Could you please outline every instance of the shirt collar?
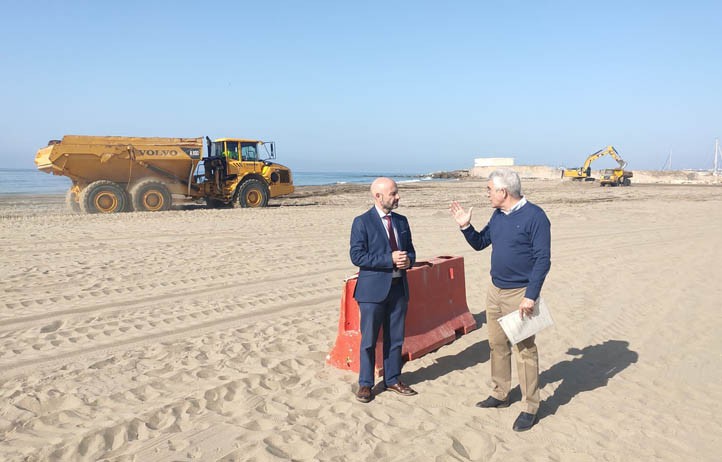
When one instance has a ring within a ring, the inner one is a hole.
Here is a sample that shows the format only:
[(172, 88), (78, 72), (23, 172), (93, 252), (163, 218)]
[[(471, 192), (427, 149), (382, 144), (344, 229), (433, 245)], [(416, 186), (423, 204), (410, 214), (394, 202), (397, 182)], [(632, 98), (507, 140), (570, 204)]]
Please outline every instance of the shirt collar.
[(391, 216), (391, 212), (390, 211), (387, 215), (382, 209), (381, 210), (378, 206), (374, 205), (375, 208), (380, 217), (382, 218), (386, 216)]
[(518, 210), (526, 204), (527, 202), (526, 198), (523, 196), (514, 206), (507, 211), (502, 210), (502, 212), (506, 215), (508, 215)]

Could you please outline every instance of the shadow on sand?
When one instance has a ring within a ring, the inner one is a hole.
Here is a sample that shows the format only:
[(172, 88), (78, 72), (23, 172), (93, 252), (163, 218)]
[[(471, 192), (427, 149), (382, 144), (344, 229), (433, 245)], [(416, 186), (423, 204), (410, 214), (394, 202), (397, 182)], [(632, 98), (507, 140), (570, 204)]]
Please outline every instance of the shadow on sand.
[[(582, 349), (570, 348), (567, 352), (573, 359), (559, 362), (539, 375), (539, 388), (551, 383), (560, 382), (553, 394), (541, 403), (538, 415), (539, 420), (556, 413), (559, 407), (569, 403), (578, 394), (606, 386), (609, 380), (630, 365), (638, 361), (638, 353), (629, 349), (629, 342), (621, 340), (608, 340), (600, 344), (586, 346)], [(483, 340), (468, 347), (459, 353), (438, 358), (435, 363), (412, 372), (402, 374), (405, 382), (412, 385), (437, 379), (454, 371), (462, 370), (490, 360), (490, 350), (488, 340)], [(512, 402), (521, 400), (521, 393), (518, 385), (511, 390), (509, 398)], [(479, 329), (486, 321), (486, 312), (473, 315)]]
[(457, 354), (449, 355), (438, 358), (435, 363), (421, 368), (415, 371), (402, 374), (403, 379), (410, 384), (416, 384), (437, 379), (451, 372), (465, 369), (487, 361), (490, 359), (490, 352), (488, 340), (484, 340), (471, 345)]
[[(468, 347), (457, 354), (444, 356), (437, 359), (434, 364), (419, 369), (413, 372), (402, 374), (403, 380), (411, 384), (417, 384), (422, 382), (434, 380), (456, 370), (462, 370), (490, 360), (490, 350), (488, 340), (483, 340)], [(486, 321), (486, 311), (473, 315), (477, 325), (476, 330), (480, 329)]]
[[(607, 385), (609, 379), (638, 360), (638, 354), (629, 349), (629, 342), (620, 340), (608, 340), (603, 343), (587, 346), (582, 349), (572, 348), (567, 351), (567, 354), (577, 357), (556, 364), (541, 374), (539, 378), (539, 387), (543, 388), (547, 384), (561, 381), (554, 394), (541, 403), (538, 416), (539, 420), (556, 413), (559, 407), (569, 403), (574, 397), (583, 392), (593, 390)], [(518, 393), (518, 387), (514, 390)]]

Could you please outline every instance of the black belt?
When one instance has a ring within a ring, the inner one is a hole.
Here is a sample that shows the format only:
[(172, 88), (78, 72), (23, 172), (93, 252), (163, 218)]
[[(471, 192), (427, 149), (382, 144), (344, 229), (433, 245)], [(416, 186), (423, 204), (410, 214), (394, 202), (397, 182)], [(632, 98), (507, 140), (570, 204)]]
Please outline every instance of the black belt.
[(398, 277), (396, 278), (392, 278), (392, 280), (391, 285), (396, 285), (401, 283), (402, 281), (402, 277)]

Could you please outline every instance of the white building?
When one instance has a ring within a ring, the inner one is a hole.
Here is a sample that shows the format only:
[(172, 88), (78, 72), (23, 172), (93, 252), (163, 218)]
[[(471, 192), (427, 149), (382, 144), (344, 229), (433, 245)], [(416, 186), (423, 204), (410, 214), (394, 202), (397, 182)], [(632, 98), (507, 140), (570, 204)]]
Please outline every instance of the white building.
[(509, 167), (514, 165), (514, 158), (510, 157), (488, 157), (484, 158), (474, 158), (474, 167)]

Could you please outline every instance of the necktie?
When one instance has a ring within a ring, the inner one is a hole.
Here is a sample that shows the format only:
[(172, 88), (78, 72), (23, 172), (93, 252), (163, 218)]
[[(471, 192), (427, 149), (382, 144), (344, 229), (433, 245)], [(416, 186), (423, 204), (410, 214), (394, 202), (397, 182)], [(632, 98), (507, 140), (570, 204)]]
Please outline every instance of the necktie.
[(386, 225), (389, 237), (389, 241), (392, 252), (399, 250), (396, 240), (395, 234), (393, 228), (390, 214), (383, 217), (386, 221)]

